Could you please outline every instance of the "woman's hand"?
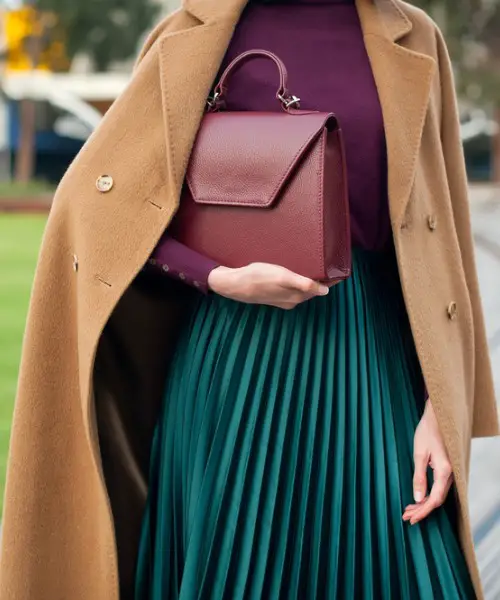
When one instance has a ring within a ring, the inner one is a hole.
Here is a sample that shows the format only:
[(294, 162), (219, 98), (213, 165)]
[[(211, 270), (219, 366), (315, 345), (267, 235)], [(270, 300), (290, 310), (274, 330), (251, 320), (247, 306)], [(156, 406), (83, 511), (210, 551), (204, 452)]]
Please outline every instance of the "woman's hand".
[(283, 267), (265, 263), (253, 263), (245, 267), (232, 269), (224, 267), (217, 267), (210, 272), (208, 279), (208, 284), (211, 290), (218, 294), (237, 301), (255, 304), (263, 304), (285, 309), (291, 309), (299, 304), (316, 296), (328, 295), (329, 287), (295, 273)]
[[(414, 438), (414, 453), (415, 469), (413, 483), (415, 503), (407, 506), (402, 520), (410, 521), (412, 525), (426, 518), (430, 513), (443, 504), (448, 494), (453, 480), (452, 469), (438, 426), (436, 418), (430, 400), (427, 400), (423, 416), (416, 430)], [(427, 469), (429, 465), (434, 471), (434, 482), (429, 495), (427, 495)]]

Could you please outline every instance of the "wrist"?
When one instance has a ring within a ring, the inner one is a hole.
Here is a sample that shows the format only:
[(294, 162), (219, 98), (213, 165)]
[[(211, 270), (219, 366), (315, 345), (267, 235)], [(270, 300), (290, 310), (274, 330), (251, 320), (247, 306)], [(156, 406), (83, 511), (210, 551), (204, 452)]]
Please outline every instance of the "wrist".
[(430, 398), (426, 398), (428, 399), (425, 402), (424, 415), (425, 417), (434, 420), (432, 421), (436, 421), (436, 417), (435, 414)]

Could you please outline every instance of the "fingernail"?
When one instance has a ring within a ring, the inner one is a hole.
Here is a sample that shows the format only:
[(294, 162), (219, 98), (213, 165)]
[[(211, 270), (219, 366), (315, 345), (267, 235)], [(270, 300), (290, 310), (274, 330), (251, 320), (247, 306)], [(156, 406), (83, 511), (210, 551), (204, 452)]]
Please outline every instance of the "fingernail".
[(319, 289), (320, 294), (323, 295), (327, 295), (329, 292), (329, 288), (325, 286), (320, 286)]
[(423, 493), (420, 491), (416, 491), (414, 495), (415, 500), (418, 504), (419, 503), (423, 500)]

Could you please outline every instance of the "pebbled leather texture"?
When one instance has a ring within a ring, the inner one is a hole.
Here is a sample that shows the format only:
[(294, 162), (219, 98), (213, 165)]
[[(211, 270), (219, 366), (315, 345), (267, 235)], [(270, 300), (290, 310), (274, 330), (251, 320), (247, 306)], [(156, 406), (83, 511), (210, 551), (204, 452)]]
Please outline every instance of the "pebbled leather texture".
[(240, 205), (259, 207), (272, 206), (296, 171), (300, 170), (306, 154), (313, 151), (328, 122), (333, 127), (336, 121), (334, 116), (322, 113), (297, 113), (293, 121), (287, 113), (222, 112), (206, 115), (191, 156), (186, 179), (195, 202), (207, 204)]
[(190, 248), (228, 267), (241, 267), (253, 262), (264, 262), (278, 264), (302, 275), (321, 281), (339, 281), (349, 276), (351, 271), (351, 245), (346, 165), (342, 132), (334, 114), (292, 109), (280, 112), (210, 112), (203, 119), (190, 158), (179, 209), (169, 228), (173, 237)]

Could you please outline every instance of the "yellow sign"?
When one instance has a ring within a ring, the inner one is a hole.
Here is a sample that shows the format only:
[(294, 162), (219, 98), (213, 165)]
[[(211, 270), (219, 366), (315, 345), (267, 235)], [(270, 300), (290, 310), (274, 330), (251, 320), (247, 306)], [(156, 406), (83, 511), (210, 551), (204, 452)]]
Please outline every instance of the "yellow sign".
[(7, 59), (6, 66), (9, 71), (22, 71), (37, 69), (49, 71), (54, 70), (65, 70), (68, 66), (64, 45), (61, 39), (56, 16), (49, 13), (40, 13), (32, 7), (26, 7), (18, 10), (7, 12), (5, 16), (5, 35), (7, 50)]

